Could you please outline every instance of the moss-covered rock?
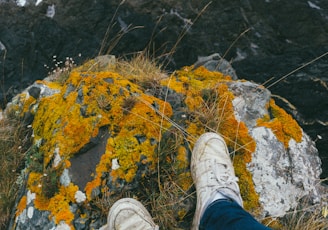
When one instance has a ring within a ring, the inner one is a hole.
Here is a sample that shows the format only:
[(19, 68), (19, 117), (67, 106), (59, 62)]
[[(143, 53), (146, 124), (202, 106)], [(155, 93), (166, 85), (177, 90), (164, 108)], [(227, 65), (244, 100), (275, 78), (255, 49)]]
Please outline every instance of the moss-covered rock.
[[(144, 76), (137, 77), (119, 71), (114, 64), (95, 67), (96, 60), (93, 60), (71, 72), (66, 80), (57, 81), (39, 81), (14, 99), (7, 109), (16, 111), (23, 117), (29, 115), (32, 121), (34, 147), (30, 153), (26, 168), (23, 172), (26, 178), (26, 188), (16, 208), (16, 229), (24, 228), (29, 219), (36, 213), (47, 214), (48, 219), (43, 221), (54, 226), (65, 226), (74, 229), (87, 229), (98, 228), (105, 223), (107, 212), (113, 202), (124, 196), (132, 196), (144, 202), (161, 225), (188, 229), (194, 212), (196, 198), (189, 168), (190, 155), (194, 143), (201, 134), (207, 131), (219, 132), (227, 142), (239, 181), (245, 208), (261, 219), (267, 215), (281, 215), (298, 204), (296, 200), (306, 195), (315, 195), (316, 200), (321, 198), (315, 187), (321, 171), (319, 158), (313, 144), (291, 116), (276, 105), (270, 97), (270, 92), (261, 86), (247, 82), (234, 80), (219, 72), (211, 72), (204, 68), (185, 67), (164, 78), (150, 79)], [(296, 152), (304, 161), (298, 164), (296, 159), (279, 161), (283, 154), (287, 156)], [(278, 199), (268, 199), (272, 186), (265, 186), (266, 183), (275, 184), (274, 197), (279, 197), (282, 205), (276, 203)], [(279, 165), (269, 169), (262, 169), (261, 163), (269, 165), (273, 162)], [(273, 173), (273, 177), (262, 177), (271, 181), (261, 181), (261, 175), (265, 173)], [(265, 160), (262, 149), (268, 147), (264, 153), (271, 152), (270, 159)], [(295, 176), (307, 178), (306, 182), (295, 180)], [(288, 193), (288, 199), (284, 197), (288, 188), (296, 193)], [(282, 209), (279, 213), (274, 211), (278, 208)], [(286, 174), (279, 174), (286, 169)]]

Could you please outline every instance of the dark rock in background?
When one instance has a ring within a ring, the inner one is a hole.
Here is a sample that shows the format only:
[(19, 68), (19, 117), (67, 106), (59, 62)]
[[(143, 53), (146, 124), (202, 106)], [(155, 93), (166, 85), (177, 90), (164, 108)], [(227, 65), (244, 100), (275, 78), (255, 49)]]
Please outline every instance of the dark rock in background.
[[(0, 14), (0, 89), (1, 106), (4, 107), (11, 97), (36, 80), (44, 78), (50, 70), (54, 69), (57, 61), (65, 61), (66, 57), (71, 57), (78, 63), (109, 51), (117, 56), (130, 54), (142, 50), (149, 45), (150, 54), (154, 53), (165, 66), (170, 70), (194, 63), (198, 57), (218, 53), (231, 62), (238, 76), (262, 84), (272, 77), (274, 78), (267, 86), (298, 67), (328, 51), (328, 2), (323, 0), (314, 0), (310, 1), (266, 0), (214, 1), (204, 9), (208, 1), (185, 0), (177, 2), (172, 0), (155, 1), (147, 0), (128, 0), (119, 6), (119, 1), (98, 0), (94, 1), (84, 0), (80, 1), (47, 0), (36, 6), (19, 7), (7, 1), (1, 1)], [(274, 93), (286, 99), (298, 109), (296, 111), (282, 99), (280, 105), (293, 114), (308, 134), (316, 141), (324, 166), (323, 178), (328, 176), (328, 142), (327, 117), (328, 113), (327, 96), (327, 77), (325, 73), (328, 68), (327, 57), (323, 58), (289, 76), (285, 79), (269, 88)], [(46, 16), (47, 8), (53, 4), (55, 5), (55, 14), (52, 18)], [(116, 39), (120, 34), (124, 35), (115, 46)], [(108, 37), (104, 35), (109, 27)]]

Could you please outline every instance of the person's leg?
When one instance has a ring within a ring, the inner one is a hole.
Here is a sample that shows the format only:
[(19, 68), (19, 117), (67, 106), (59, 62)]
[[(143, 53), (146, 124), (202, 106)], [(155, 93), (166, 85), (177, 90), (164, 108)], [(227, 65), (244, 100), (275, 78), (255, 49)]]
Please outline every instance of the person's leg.
[(149, 213), (143, 205), (138, 201), (134, 199), (130, 198), (123, 198), (114, 203), (109, 212), (107, 220), (107, 225), (103, 226), (100, 230), (152, 230), (158, 230), (159, 228), (153, 221)]
[(219, 199), (215, 201), (207, 207), (201, 219), (199, 227), (200, 230), (228, 230), (226, 229), (235, 230), (241, 230), (239, 229), (248, 230), (269, 230), (269, 229), (255, 220), (249, 213), (245, 211), (242, 207), (232, 200)]
[(196, 142), (192, 153), (191, 166), (191, 172), (195, 184), (197, 195), (197, 204), (192, 226), (192, 230), (203, 229), (268, 229), (259, 223), (248, 213), (243, 208), (243, 204), (238, 183), (237, 184), (238, 179), (235, 174), (228, 150), (225, 142), (221, 136), (215, 133), (205, 133)]

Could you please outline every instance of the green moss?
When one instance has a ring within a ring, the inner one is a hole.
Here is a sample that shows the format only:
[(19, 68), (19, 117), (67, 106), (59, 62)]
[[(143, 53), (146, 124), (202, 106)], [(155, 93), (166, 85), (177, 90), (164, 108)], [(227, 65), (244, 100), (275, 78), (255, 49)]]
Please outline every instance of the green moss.
[(26, 164), (30, 171), (35, 172), (42, 173), (43, 171), (43, 162), (44, 154), (40, 151), (36, 145), (33, 145), (28, 151), (26, 157)]

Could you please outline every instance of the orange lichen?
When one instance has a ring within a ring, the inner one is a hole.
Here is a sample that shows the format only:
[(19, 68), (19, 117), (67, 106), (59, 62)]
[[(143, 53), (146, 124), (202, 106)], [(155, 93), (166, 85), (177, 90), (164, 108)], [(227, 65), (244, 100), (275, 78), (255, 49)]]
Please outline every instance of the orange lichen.
[(245, 155), (241, 155), (239, 154), (234, 156), (233, 163), (235, 171), (236, 176), (239, 178), (239, 182), (238, 182), (243, 200), (244, 206), (245, 209), (254, 212), (252, 213), (256, 213), (258, 208), (260, 207), (258, 194), (256, 192), (253, 184), (252, 177), (251, 173), (247, 170), (245, 162), (247, 162), (247, 159), (245, 159)]
[(41, 180), (43, 175), (41, 173), (31, 172), (29, 175), (27, 183), (29, 188), (33, 193), (40, 194), (42, 193), (42, 187)]
[(87, 183), (85, 189), (87, 198), (89, 199), (87, 200), (91, 200), (92, 199), (92, 195), (93, 189), (99, 187), (101, 184), (101, 175), (99, 174), (97, 174), (96, 178), (93, 180)]
[(270, 117), (266, 116), (258, 120), (257, 123), (259, 126), (263, 126), (271, 129), (279, 141), (280, 141), (284, 144), (285, 148), (288, 148), (290, 139), (292, 138), (297, 142), (301, 142), (303, 134), (302, 130), (295, 120), (292, 117), (292, 116), (287, 113), (281, 108), (275, 104), (274, 100), (270, 100), (268, 108), (274, 118), (270, 120)]
[[(97, 135), (99, 127), (106, 125), (110, 122), (104, 110), (98, 106), (99, 101), (98, 98), (102, 95), (110, 102), (116, 102), (115, 95), (119, 94), (119, 87), (109, 87), (112, 85), (103, 79), (110, 78), (119, 78), (118, 74), (100, 72), (102, 73), (86, 74), (73, 72), (68, 79), (60, 94), (56, 94), (50, 97), (42, 99), (39, 105), (39, 109), (34, 120), (33, 126), (36, 137), (42, 138), (45, 142), (41, 147), (41, 151), (48, 153), (45, 157), (45, 164), (47, 164), (53, 156), (55, 148), (59, 148), (59, 154), (65, 158), (79, 151), (85, 144), (89, 142), (90, 138)], [(85, 114), (81, 115), (81, 110), (85, 110)], [(122, 93), (128, 94), (126, 91)]]
[(188, 212), (184, 209), (182, 209), (178, 211), (178, 218), (179, 220), (183, 220), (187, 213)]
[[(39, 180), (36, 179), (43, 177), (41, 176), (43, 175), (31, 172), (28, 181), (29, 188), (30, 186), (31, 191), (36, 193), (36, 199), (34, 200), (34, 204), (37, 209), (50, 211), (50, 218), (54, 217), (55, 222), (57, 225), (60, 221), (64, 221), (70, 225), (75, 216), (71, 213), (69, 205), (71, 202), (75, 202), (75, 197), (74, 199), (75, 194), (78, 189), (76, 185), (71, 184), (67, 187), (61, 186), (58, 194), (51, 198), (50, 199), (43, 196), (42, 191), (42, 187)], [(22, 199), (20, 203), (24, 202)]]
[[(147, 164), (150, 169), (154, 170), (156, 165), (155, 154), (155, 150), (156, 146), (149, 140), (160, 136), (163, 128), (164, 130), (171, 125), (158, 114), (161, 113), (165, 116), (171, 116), (172, 110), (169, 104), (151, 96), (143, 94), (139, 87), (115, 73), (108, 72), (86, 73), (73, 72), (66, 83), (63, 92), (67, 92), (69, 87), (76, 87), (76, 89), (67, 95), (63, 95), (58, 98), (59, 104), (63, 103), (62, 110), (59, 114), (66, 113), (66, 117), (62, 115), (56, 119), (60, 121), (62, 132), (56, 132), (57, 138), (52, 137), (51, 140), (57, 140), (56, 144), (49, 142), (48, 151), (51, 146), (58, 146), (61, 156), (67, 157), (76, 152), (87, 143), (90, 137), (97, 135), (99, 127), (106, 125), (108, 126), (108, 132), (112, 134), (107, 143), (106, 150), (97, 167), (95, 177), (93, 181), (88, 182), (85, 189), (88, 199), (92, 199), (91, 196), (93, 189), (101, 185), (101, 177), (103, 172), (109, 171), (115, 183), (116, 178), (123, 179), (127, 182), (132, 182), (137, 171), (137, 163), (141, 161), (143, 164)], [(118, 159), (120, 163), (120, 168), (113, 170), (111, 168), (111, 160)], [(128, 111), (124, 110), (126, 102), (128, 98), (133, 98), (134, 103)], [(137, 135), (144, 135), (145, 140), (140, 144), (137, 139)], [(80, 114), (83, 105), (85, 105), (85, 117)], [(106, 82), (105, 80), (110, 78), (113, 83)], [(78, 100), (82, 101), (82, 105), (75, 102)], [(59, 128), (51, 128), (54, 130)]]
[(24, 195), (20, 200), (18, 204), (17, 203), (16, 212), (16, 216), (20, 215), (26, 207), (27, 205), (27, 196)]
[(256, 146), (255, 142), (248, 132), (248, 130), (246, 126), (243, 122), (237, 121), (234, 115), (234, 110), (232, 102), (233, 98), (233, 94), (228, 90), (227, 84), (219, 84), (217, 89), (218, 91), (218, 107), (217, 105), (219, 120), (218, 129), (219, 133), (223, 136), (228, 146), (235, 151), (237, 151), (244, 155), (245, 163), (251, 162), (251, 155), (255, 150)]
[(63, 221), (68, 224), (72, 224), (71, 223), (74, 218), (74, 214), (71, 212), (69, 204), (70, 200), (67, 197), (60, 194), (57, 194), (51, 199), (49, 204), (48, 209), (51, 212), (50, 217), (50, 218), (54, 217), (54, 220), (55, 224), (59, 224), (62, 220)]
[(67, 186), (61, 186), (59, 190), (59, 193), (65, 196), (70, 202), (74, 202), (75, 200), (75, 195), (78, 190), (79, 190), (78, 186), (73, 184), (74, 183), (71, 183)]
[(191, 173), (189, 172), (183, 172), (185, 173), (180, 173), (176, 182), (183, 191), (186, 192), (190, 189), (193, 183), (193, 178), (192, 180)]
[[(221, 73), (215, 72), (211, 72), (201, 67), (192, 72), (192, 67), (185, 67), (170, 78), (162, 81), (162, 85), (166, 85), (179, 93), (185, 95), (185, 102), (189, 112), (194, 112), (195, 116), (193, 120), (187, 122), (188, 125), (186, 130), (189, 134), (188, 139), (192, 148), (194, 140), (210, 127), (204, 127), (203, 119), (207, 123), (209, 119), (214, 119), (216, 124), (215, 130), (211, 129), (209, 130), (219, 132), (223, 136), (229, 148), (234, 151), (234, 165), (236, 169), (236, 174), (240, 180), (241, 192), (245, 198), (245, 207), (248, 209), (254, 209), (259, 207), (258, 196), (255, 190), (251, 175), (245, 165), (251, 161), (252, 153), (255, 151), (256, 143), (250, 135), (246, 126), (243, 122), (237, 121), (234, 115), (234, 110), (232, 102), (234, 95), (230, 92), (226, 83), (232, 79), (228, 76), (225, 76)], [(202, 93), (206, 88), (209, 92), (208, 102), (204, 100)], [(187, 188), (187, 182), (182, 187)], [(179, 176), (183, 177), (184, 173)], [(181, 151), (178, 157), (180, 158)]]
[(50, 211), (50, 215), (49, 218), (53, 218), (55, 223), (55, 224), (59, 224), (62, 220), (63, 221), (71, 227), (71, 229), (75, 229), (74, 228), (71, 222), (72, 222), (74, 218), (74, 214), (71, 211), (70, 207), (70, 203), (75, 202), (75, 194), (78, 190), (78, 186), (71, 184), (70, 183), (67, 187), (63, 186), (60, 187), (59, 194), (57, 194), (53, 197), (50, 200), (48, 206), (46, 210)]
[(256, 146), (255, 142), (248, 132), (248, 128), (246, 126), (243, 122), (237, 121), (234, 115), (234, 110), (232, 102), (233, 98), (232, 93), (228, 89), (227, 85), (223, 84), (219, 84), (217, 89), (218, 91), (218, 115), (220, 116), (218, 129), (219, 133), (223, 136), (226, 142), (228, 147), (234, 151), (234, 159), (233, 159), (235, 170), (236, 175), (239, 179), (239, 183), (240, 189), (244, 199), (244, 205), (247, 210), (252, 210), (259, 207), (258, 196), (255, 190), (253, 182), (251, 173), (246, 169), (246, 164), (250, 162), (252, 157), (252, 154), (255, 150)]
[(36, 199), (34, 200), (34, 204), (37, 209), (42, 210), (48, 210), (49, 205), (49, 201), (50, 202), (48, 198), (45, 197), (40, 194), (36, 194)]
[(186, 168), (188, 167), (188, 163), (187, 152), (186, 148), (183, 146), (179, 146), (177, 151), (176, 162), (175, 166), (177, 169)]
[[(97, 167), (94, 180), (88, 183), (85, 189), (89, 200), (91, 199), (92, 190), (102, 184), (101, 177), (103, 172), (111, 170), (111, 160), (115, 158), (120, 159), (120, 167), (117, 171), (116, 176), (129, 182), (134, 179), (137, 169), (136, 163), (144, 157), (142, 164), (148, 164), (153, 170), (155, 166), (155, 151), (156, 145), (150, 142), (150, 138), (159, 137), (162, 129), (171, 125), (162, 119), (156, 109), (167, 117), (173, 113), (170, 105), (156, 98), (143, 94), (139, 87), (115, 73), (110, 72), (84, 73), (73, 71), (63, 86), (60, 93), (40, 99), (38, 110), (33, 123), (34, 134), (36, 140), (43, 140), (39, 150), (44, 153), (44, 167), (50, 163), (57, 152), (64, 161), (61, 167), (70, 168), (69, 158), (89, 142), (90, 138), (96, 136), (100, 127), (107, 125), (109, 131), (114, 137), (108, 144), (106, 150)], [(64, 221), (69, 224), (73, 217), (69, 210), (69, 202), (74, 202), (74, 193), (79, 187), (70, 185), (66, 188), (60, 188), (57, 194), (47, 200), (43, 195), (41, 182), (42, 174), (31, 172), (29, 178), (28, 185), (32, 192), (36, 192), (35, 207), (41, 210), (49, 210), (57, 223)], [(131, 109), (130, 113), (124, 114), (122, 107), (125, 98), (131, 97), (131, 95), (135, 95), (137, 102)], [(138, 134), (145, 134), (146, 140), (139, 144), (136, 138)], [(115, 174), (114, 169), (111, 174)]]

